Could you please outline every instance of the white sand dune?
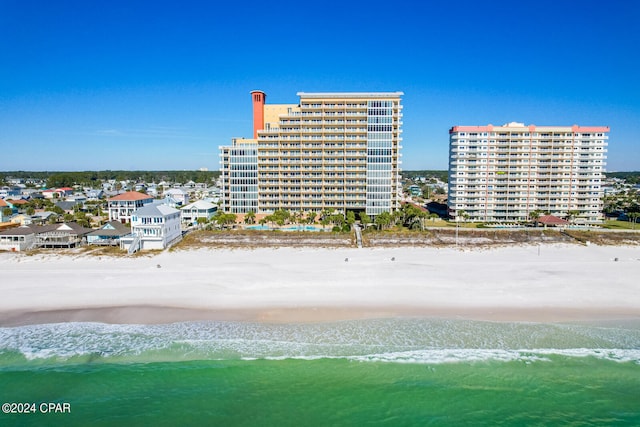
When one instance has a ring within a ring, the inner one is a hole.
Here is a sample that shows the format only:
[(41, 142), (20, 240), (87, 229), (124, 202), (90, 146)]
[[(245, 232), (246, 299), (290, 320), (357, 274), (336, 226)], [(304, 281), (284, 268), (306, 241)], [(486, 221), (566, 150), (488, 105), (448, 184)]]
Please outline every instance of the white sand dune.
[(290, 248), (243, 250), (203, 249), (169, 252), (147, 257), (119, 258), (47, 254), (43, 255), (0, 254), (0, 325), (66, 320), (91, 320), (125, 323), (148, 323), (204, 319), (231, 319), (281, 321), (305, 321), (403, 315), (466, 317), (488, 319), (552, 321), (574, 319), (640, 317), (640, 247), (543, 245), (462, 251), (454, 248), (331, 249)]

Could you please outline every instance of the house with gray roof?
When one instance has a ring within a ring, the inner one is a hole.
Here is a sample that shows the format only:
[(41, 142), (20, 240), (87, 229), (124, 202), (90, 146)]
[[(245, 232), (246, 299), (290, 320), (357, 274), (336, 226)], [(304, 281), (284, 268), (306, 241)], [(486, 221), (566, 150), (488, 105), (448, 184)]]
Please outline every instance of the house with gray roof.
[(22, 226), (18, 227), (14, 227), (0, 232), (0, 250), (12, 251), (13, 252), (24, 251), (32, 248), (35, 244), (36, 236), (34, 228), (29, 226)]
[(94, 230), (83, 227), (75, 222), (67, 222), (69, 223), (43, 225), (34, 227), (36, 234), (35, 246), (43, 248), (73, 248), (82, 245), (86, 240), (85, 236)]
[(110, 221), (102, 226), (100, 229), (93, 231), (87, 234), (87, 243), (91, 245), (97, 245), (118, 246), (121, 238), (130, 234), (131, 233), (131, 229), (118, 221)]
[(136, 210), (131, 216), (131, 234), (120, 239), (120, 247), (127, 250), (131, 253), (141, 250), (160, 249), (164, 249), (182, 238), (182, 232), (180, 218), (180, 211), (172, 207), (158, 203), (152, 203)]

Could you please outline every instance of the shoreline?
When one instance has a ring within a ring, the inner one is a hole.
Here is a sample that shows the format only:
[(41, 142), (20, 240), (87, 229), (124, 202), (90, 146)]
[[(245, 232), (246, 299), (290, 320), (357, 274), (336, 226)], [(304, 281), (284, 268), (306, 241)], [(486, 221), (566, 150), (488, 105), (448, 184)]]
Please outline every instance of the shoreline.
[(475, 308), (471, 307), (297, 307), (242, 308), (214, 309), (157, 306), (119, 306), (33, 311), (0, 312), (0, 327), (17, 327), (44, 324), (77, 322), (84, 323), (133, 324), (152, 325), (191, 322), (237, 322), (275, 324), (329, 323), (356, 320), (366, 320), (396, 318), (441, 319), (515, 323), (577, 323), (640, 322), (640, 314), (636, 311), (611, 308), (602, 310), (567, 308), (539, 308), (519, 309), (500, 307)]
[(328, 322), (345, 320), (402, 317), (427, 317), (496, 321), (535, 322), (596, 321), (640, 318), (640, 247), (554, 245), (524, 245), (486, 249), (413, 247), (362, 249), (280, 248), (179, 250), (136, 257), (120, 258), (51, 254), (24, 255), (0, 254), (0, 327), (57, 322), (93, 322), (150, 324), (205, 320), (284, 323)]

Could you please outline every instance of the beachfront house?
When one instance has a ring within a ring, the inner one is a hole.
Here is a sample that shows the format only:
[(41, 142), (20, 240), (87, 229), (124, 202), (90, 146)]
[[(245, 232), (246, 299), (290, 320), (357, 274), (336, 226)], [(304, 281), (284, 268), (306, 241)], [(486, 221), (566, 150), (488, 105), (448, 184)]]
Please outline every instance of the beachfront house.
[(121, 238), (131, 233), (131, 229), (118, 221), (110, 221), (102, 226), (100, 229), (93, 231), (87, 234), (87, 244), (94, 245), (118, 246)]
[(192, 224), (196, 223), (201, 217), (204, 221), (209, 221), (216, 213), (218, 207), (214, 204), (206, 201), (200, 200), (185, 206), (181, 210), (181, 217), (183, 223)]
[(135, 211), (131, 217), (131, 234), (120, 239), (120, 247), (127, 250), (131, 253), (141, 250), (163, 249), (180, 240), (182, 236), (179, 210), (163, 204), (158, 204), (154, 203), (143, 207)]
[(35, 228), (36, 236), (35, 246), (43, 248), (73, 248), (82, 245), (85, 240), (85, 236), (93, 230), (82, 226), (74, 222), (45, 225)]
[(24, 251), (32, 248), (35, 243), (35, 231), (32, 227), (26, 226), (19, 226), (21, 227), (16, 227), (0, 232), (0, 250), (11, 251), (15, 252)]
[(125, 223), (131, 222), (131, 215), (137, 210), (153, 202), (153, 197), (139, 192), (129, 191), (113, 197), (108, 200), (109, 221), (119, 221), (124, 224)]

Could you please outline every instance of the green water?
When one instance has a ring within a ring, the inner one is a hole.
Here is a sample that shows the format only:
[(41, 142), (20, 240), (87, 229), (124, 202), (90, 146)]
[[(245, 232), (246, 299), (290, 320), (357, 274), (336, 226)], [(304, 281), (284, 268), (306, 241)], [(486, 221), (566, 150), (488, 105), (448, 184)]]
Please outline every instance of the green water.
[(637, 324), (611, 327), (577, 325), (509, 324), (457, 321), (413, 320), (385, 320), (316, 325), (252, 325), (233, 323), (164, 325), (155, 326), (80, 324), (46, 325), (17, 328), (0, 328), (0, 403), (11, 402), (36, 403), (37, 410), (42, 402), (69, 403), (70, 413), (0, 414), (0, 426), (203, 426), (468, 426), (640, 426), (640, 329)]
[(77, 365), (0, 373), (1, 399), (24, 402), (69, 402), (72, 410), (67, 414), (2, 414), (0, 420), (1, 425), (92, 425), (96, 426), (135, 425), (314, 426), (337, 425), (380, 425), (399, 426), (444, 425), (565, 426), (640, 425), (640, 368), (637, 364), (596, 360), (592, 358), (569, 359), (555, 358), (550, 362), (485, 362), (426, 365), (358, 362), (344, 360), (202, 361), (131, 364)]

